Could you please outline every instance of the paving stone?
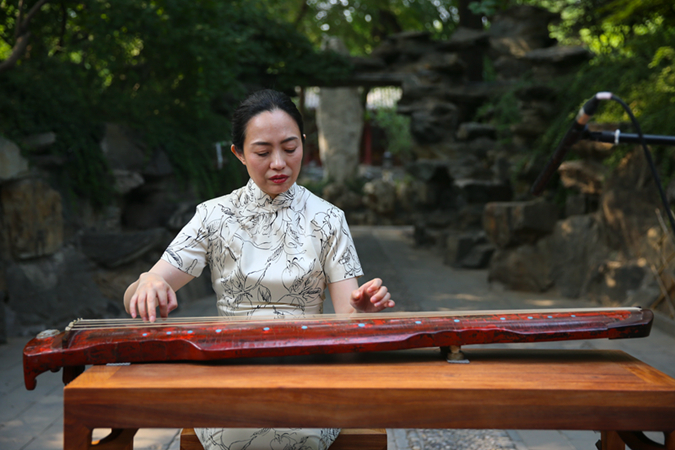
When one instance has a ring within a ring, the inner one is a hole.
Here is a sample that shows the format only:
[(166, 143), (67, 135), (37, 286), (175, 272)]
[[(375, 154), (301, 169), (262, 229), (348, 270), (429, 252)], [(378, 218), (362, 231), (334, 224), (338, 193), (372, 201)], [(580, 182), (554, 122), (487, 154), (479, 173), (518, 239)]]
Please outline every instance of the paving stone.
[(134, 450), (168, 450), (174, 443), (179, 441), (180, 429), (140, 429), (134, 438)]
[(518, 433), (522, 439), (522, 441), (529, 450), (575, 450), (567, 438), (558, 431), (553, 430), (519, 430)]
[(569, 430), (560, 431), (569, 441), (576, 449), (582, 448), (591, 449), (595, 448), (595, 445), (600, 438), (600, 433), (595, 431)]
[(517, 447), (507, 432), (503, 430), (491, 430), (453, 429), (449, 430), (443, 429), (407, 429), (408, 446), (412, 450), (458, 450), (456, 449), (476, 450), (517, 449)]
[(63, 450), (63, 415), (55, 417), (55, 419), (42, 433), (35, 436), (20, 450)]
[[(62, 395), (62, 384), (51, 383), (51, 386), (42, 379), (37, 382), (39, 387), (42, 381), (42, 388), (32, 391), (28, 391), (22, 386), (14, 389), (7, 394), (1, 397), (3, 406), (0, 410), (0, 423), (5, 423), (17, 418), (21, 418), (30, 412), (31, 414), (36, 411), (35, 407), (45, 407), (45, 404), (40, 403), (45, 398), (56, 395)], [(56, 410), (62, 410), (61, 405)]]
[(21, 364), (17, 364), (0, 370), (0, 399), (11, 392), (20, 389), (25, 389), (23, 382), (23, 368)]
[(49, 394), (37, 397), (35, 401), (23, 408), (20, 402), (16, 402), (16, 397), (10, 405), (3, 401), (3, 405), (9, 405), (12, 410), (22, 410), (21, 412), (9, 417), (5, 414), (4, 407), (0, 417), (0, 448), (6, 450), (23, 449), (26, 445), (43, 436), (55, 421), (60, 421), (62, 417), (63, 404), (62, 389), (58, 387), (53, 389)]

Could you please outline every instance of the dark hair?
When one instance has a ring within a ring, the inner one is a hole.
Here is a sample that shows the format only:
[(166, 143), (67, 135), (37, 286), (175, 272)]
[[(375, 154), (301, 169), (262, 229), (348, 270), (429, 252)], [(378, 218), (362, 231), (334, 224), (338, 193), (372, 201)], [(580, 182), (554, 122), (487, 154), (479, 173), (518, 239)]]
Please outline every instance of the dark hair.
[(286, 94), (270, 89), (265, 89), (253, 93), (242, 102), (234, 112), (232, 120), (232, 142), (238, 152), (243, 152), (243, 147), (246, 135), (246, 127), (251, 119), (261, 113), (267, 111), (282, 110), (291, 116), (297, 124), (300, 132), (300, 137), (304, 144), (304, 129), (302, 116), (293, 102)]

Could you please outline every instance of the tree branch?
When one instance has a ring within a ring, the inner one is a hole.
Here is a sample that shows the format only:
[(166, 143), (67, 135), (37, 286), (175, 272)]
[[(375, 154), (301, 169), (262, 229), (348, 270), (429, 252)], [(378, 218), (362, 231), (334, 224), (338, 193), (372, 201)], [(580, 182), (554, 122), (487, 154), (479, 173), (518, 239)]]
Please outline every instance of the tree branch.
[(28, 30), (28, 26), (33, 17), (40, 11), (41, 7), (50, 0), (38, 0), (24, 17), (23, 13), (24, 5), (24, 0), (20, 0), (18, 6), (18, 11), (17, 20), (15, 28), (15, 41), (12, 52), (8, 58), (0, 63), (0, 73), (4, 72), (12, 68), (22, 56), (27, 49), (30, 33)]
[(21, 36), (17, 39), (12, 51), (11, 55), (6, 59), (0, 63), (0, 73), (10, 69), (16, 64), (27, 48), (30, 35), (30, 31)]
[(308, 0), (301, 0), (302, 4), (298, 13), (293, 23), (294, 28), (297, 28), (302, 20), (306, 14), (309, 8), (307, 1)]
[(15, 40), (16, 40), (20, 37), (21, 25), (23, 21), (23, 0), (19, 0), (18, 7), (18, 12), (15, 24), (14, 35)]
[(62, 20), (60, 34), (58, 43), (58, 47), (57, 51), (63, 51), (65, 34), (66, 33), (67, 17), (68, 19), (67, 13), (67, 9), (64, 2), (62, 0), (61, 4)]
[(26, 15), (22, 22), (20, 22), (20, 34), (25, 34), (23, 33), (27, 28), (28, 24), (41, 8), (45, 4), (51, 0), (39, 0), (29, 11)]

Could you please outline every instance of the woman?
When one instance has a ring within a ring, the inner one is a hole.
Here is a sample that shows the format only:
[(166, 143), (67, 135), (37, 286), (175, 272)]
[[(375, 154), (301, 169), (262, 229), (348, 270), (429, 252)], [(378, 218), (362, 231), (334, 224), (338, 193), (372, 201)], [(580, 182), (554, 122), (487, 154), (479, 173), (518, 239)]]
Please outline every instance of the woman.
[[(329, 291), (336, 313), (343, 314), (380, 311), (395, 305), (380, 279), (374, 279), (359, 287), (356, 278), (363, 274), (343, 212), (296, 184), (303, 156), (303, 121), (299, 112), (287, 95), (271, 90), (264, 90), (255, 93), (245, 100), (233, 114), (231, 152), (246, 166), (250, 179), (246, 186), (227, 195), (199, 204), (195, 215), (169, 246), (160, 260), (127, 289), (124, 300), (126, 310), (134, 317), (140, 316), (144, 321), (155, 321), (157, 308), (162, 318), (177, 307), (176, 291), (201, 273), (206, 264), (210, 265), (219, 314), (224, 316), (273, 317), (301, 316), (321, 313), (326, 286)], [(206, 449), (240, 450), (249, 449), (326, 450), (339, 430), (313, 429), (197, 429), (197, 434)]]

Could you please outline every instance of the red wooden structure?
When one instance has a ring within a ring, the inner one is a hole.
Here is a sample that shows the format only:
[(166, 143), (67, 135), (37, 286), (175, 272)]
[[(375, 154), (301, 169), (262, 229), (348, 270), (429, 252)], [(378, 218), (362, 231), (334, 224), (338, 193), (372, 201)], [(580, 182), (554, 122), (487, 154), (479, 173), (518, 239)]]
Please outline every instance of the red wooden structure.
[(152, 323), (145, 323), (138, 319), (100, 320), (76, 320), (64, 332), (49, 330), (41, 333), (27, 344), (24, 350), (24, 376), (26, 389), (35, 389), (37, 375), (49, 370), (56, 371), (64, 367), (64, 382), (69, 382), (83, 370), (85, 365), (134, 362), (201, 361), (234, 358), (382, 351), (414, 348), (458, 346), (476, 344), (530, 342), (606, 338), (610, 339), (642, 337), (649, 335), (653, 318), (653, 312), (639, 308), (598, 309), (475, 311), (449, 313), (383, 314), (357, 314), (349, 316), (325, 315), (294, 319), (245, 320), (224, 317), (167, 319)]

